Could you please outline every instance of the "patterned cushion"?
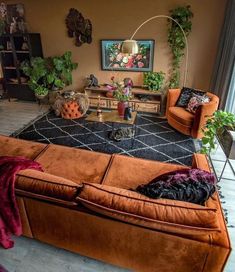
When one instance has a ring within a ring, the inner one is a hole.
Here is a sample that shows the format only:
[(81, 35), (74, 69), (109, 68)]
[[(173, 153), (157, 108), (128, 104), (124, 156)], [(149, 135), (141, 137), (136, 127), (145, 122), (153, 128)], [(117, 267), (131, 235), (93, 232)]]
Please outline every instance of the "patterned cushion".
[(187, 107), (188, 104), (190, 99), (193, 95), (197, 95), (201, 96), (205, 95), (205, 92), (204, 92), (200, 90), (193, 89), (191, 88), (183, 87), (181, 91), (180, 97), (178, 99), (176, 103), (176, 106), (181, 107)]
[(193, 95), (190, 99), (186, 109), (187, 110), (190, 112), (195, 113), (196, 111), (199, 106), (205, 103), (209, 103), (210, 99), (207, 95), (200, 96), (196, 95)]

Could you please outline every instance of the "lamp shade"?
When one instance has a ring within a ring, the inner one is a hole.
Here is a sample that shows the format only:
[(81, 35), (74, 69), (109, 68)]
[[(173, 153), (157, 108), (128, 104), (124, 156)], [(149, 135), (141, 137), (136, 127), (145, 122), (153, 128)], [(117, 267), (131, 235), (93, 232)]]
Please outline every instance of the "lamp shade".
[(137, 42), (138, 41), (132, 40), (127, 40), (123, 41), (123, 42), (121, 46), (121, 51), (122, 53), (133, 54), (137, 54), (139, 50), (139, 48)]

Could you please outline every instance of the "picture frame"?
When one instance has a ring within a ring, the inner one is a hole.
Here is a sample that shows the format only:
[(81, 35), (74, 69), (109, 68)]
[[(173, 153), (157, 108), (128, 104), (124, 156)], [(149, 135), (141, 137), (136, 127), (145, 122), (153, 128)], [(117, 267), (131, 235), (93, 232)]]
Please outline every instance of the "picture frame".
[(121, 71), (127, 71), (144, 72), (153, 71), (154, 52), (154, 48), (155, 42), (153, 39), (142, 39), (136, 40), (138, 45), (140, 49), (139, 53), (132, 55), (125, 54), (120, 51), (121, 47), (121, 43), (125, 40), (123, 39), (118, 39), (112, 40), (103, 39), (101, 42), (101, 64), (102, 70)]

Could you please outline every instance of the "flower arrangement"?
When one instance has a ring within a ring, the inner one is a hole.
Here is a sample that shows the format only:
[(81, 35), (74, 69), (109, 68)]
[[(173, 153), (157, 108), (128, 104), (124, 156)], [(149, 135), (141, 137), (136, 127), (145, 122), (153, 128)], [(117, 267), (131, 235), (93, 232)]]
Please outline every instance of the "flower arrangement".
[(139, 54), (134, 55), (130, 55), (128, 56), (127, 54), (121, 53), (121, 43), (115, 43), (117, 44), (110, 45), (108, 49), (109, 55), (110, 66), (114, 68), (121, 68), (119, 67), (128, 68), (132, 68), (136, 67), (141, 68), (147, 66), (147, 57), (146, 59), (147, 48), (145, 45), (141, 45)]
[(116, 81), (114, 80), (114, 76), (111, 77), (112, 84), (108, 84), (107, 87), (110, 92), (113, 92), (113, 96), (118, 100), (121, 102), (126, 102), (130, 100), (131, 99), (131, 95), (132, 81), (130, 80), (127, 81), (129, 82), (120, 81)]

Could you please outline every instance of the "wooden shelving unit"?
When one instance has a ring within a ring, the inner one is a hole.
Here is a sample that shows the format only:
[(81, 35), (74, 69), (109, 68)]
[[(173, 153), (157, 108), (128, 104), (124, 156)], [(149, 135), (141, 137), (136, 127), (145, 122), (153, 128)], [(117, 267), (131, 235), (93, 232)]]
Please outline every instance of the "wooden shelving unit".
[[(27, 77), (20, 68), (21, 63), (25, 60), (29, 60), (33, 57), (43, 57), (40, 34), (38, 33), (24, 33), (22, 34), (7, 34), (1, 35), (0, 40), (0, 44), (3, 48), (0, 52), (1, 62), (6, 90), (9, 98), (17, 98), (21, 100), (26, 100), (35, 101), (35, 97), (33, 91), (29, 87), (27, 83)], [(23, 44), (28, 46), (26, 50), (22, 47)]]
[[(129, 102), (129, 105), (134, 111), (150, 113), (155, 113), (161, 115), (162, 115), (162, 106), (163, 94), (160, 92), (155, 92), (149, 91), (139, 87), (136, 87), (132, 88), (132, 98)], [(100, 106), (105, 109), (117, 109), (117, 106), (118, 100), (112, 97), (107, 97), (107, 93), (109, 92), (108, 88), (104, 86), (100, 86), (102, 87), (87, 87), (85, 88), (85, 92), (88, 96), (90, 101), (90, 107), (95, 108), (97, 107), (99, 96), (100, 98)]]

